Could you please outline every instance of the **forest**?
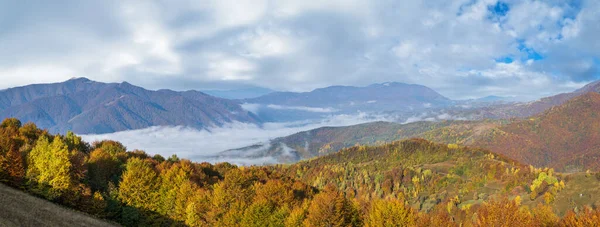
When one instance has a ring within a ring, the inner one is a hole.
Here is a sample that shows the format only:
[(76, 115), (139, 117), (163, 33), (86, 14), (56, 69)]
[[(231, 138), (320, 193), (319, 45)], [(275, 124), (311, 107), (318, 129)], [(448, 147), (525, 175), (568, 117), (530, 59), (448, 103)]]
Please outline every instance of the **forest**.
[(600, 210), (595, 199), (572, 199), (582, 194), (578, 189), (594, 190), (600, 187), (600, 174), (592, 172), (569, 174), (558, 173), (551, 169), (524, 165), (508, 158), (482, 149), (465, 147), (454, 144), (439, 144), (420, 139), (398, 141), (376, 146), (356, 146), (344, 149), (339, 152), (289, 165), (239, 167), (228, 163), (213, 164), (193, 162), (173, 156), (166, 158), (159, 155), (152, 156), (140, 150), (129, 150), (117, 141), (97, 141), (89, 144), (71, 132), (64, 135), (53, 135), (31, 123), (23, 124), (18, 119), (6, 119), (0, 125), (0, 179), (2, 183), (67, 207), (127, 226), (591, 226), (600, 222)]

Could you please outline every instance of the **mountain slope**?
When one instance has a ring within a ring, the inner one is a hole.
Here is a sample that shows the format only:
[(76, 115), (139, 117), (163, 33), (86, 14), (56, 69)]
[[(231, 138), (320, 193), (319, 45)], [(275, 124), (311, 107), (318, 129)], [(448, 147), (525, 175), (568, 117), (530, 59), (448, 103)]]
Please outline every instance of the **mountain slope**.
[(437, 122), (425, 121), (403, 124), (388, 122), (375, 122), (349, 126), (337, 127), (323, 127), (274, 139), (265, 144), (257, 144), (246, 147), (224, 151), (218, 154), (223, 157), (246, 157), (250, 158), (273, 157), (282, 162), (295, 162), (337, 152), (342, 149), (354, 146), (358, 144), (365, 145), (376, 145), (409, 138), (423, 138), (431, 141), (443, 143), (471, 144), (483, 135), (504, 123), (500, 121), (485, 120), (487, 121), (441, 121)]
[(31, 121), (44, 128), (48, 128), (53, 132), (65, 133), (68, 129), (80, 134), (105, 133), (164, 125), (182, 125), (197, 128), (219, 126), (225, 123), (235, 121), (254, 123), (260, 122), (256, 116), (246, 111), (234, 101), (213, 97), (197, 91), (176, 92), (169, 90), (150, 91), (127, 83), (101, 83), (82, 78), (76, 78), (62, 83), (33, 85), (8, 89), (0, 91), (0, 118), (15, 117), (25, 122)]
[(62, 207), (45, 200), (11, 188), (0, 183), (0, 208), (0, 226), (50, 226), (117, 226), (108, 222), (96, 219), (88, 215)]
[(559, 106), (553, 107), (547, 111), (529, 119), (516, 122), (500, 127), (498, 132), (474, 143), (474, 145), (484, 147), (498, 153), (504, 154), (517, 160), (538, 166), (547, 166), (559, 169), (574, 170), (596, 169), (600, 168), (600, 114), (600, 93), (590, 92), (572, 99)]
[(259, 157), (275, 157), (284, 162), (292, 162), (336, 152), (337, 150), (350, 147), (356, 144), (373, 145), (400, 139), (415, 138), (423, 138), (431, 141), (481, 147), (506, 156), (526, 164), (551, 167), (561, 171), (583, 171), (589, 169), (600, 171), (600, 95), (594, 91), (571, 99), (561, 105), (553, 107), (545, 112), (526, 119), (517, 119), (501, 121), (459, 121), (419, 122), (404, 125), (386, 122), (379, 122), (343, 127), (329, 127), (321, 128), (275, 139), (268, 144), (259, 145), (222, 152), (222, 155), (233, 155)]
[(316, 89), (310, 92), (304, 92), (300, 93), (292, 92), (276, 92), (252, 99), (245, 99), (240, 101), (247, 103), (261, 105), (263, 108), (260, 114), (261, 118), (276, 121), (283, 119), (286, 120), (298, 120), (316, 117), (333, 113), (376, 112), (393, 111), (406, 112), (450, 105), (452, 101), (431, 89), (421, 85), (398, 83), (384, 83), (382, 84), (375, 84), (364, 87), (342, 86), (334, 86)]
[(560, 105), (571, 99), (585, 94), (591, 92), (600, 93), (600, 81), (595, 81), (581, 88), (569, 93), (562, 93), (554, 96), (546, 97), (536, 101), (527, 103), (520, 103), (509, 105), (502, 105), (482, 108), (477, 111), (482, 112), (481, 116), (489, 118), (510, 118), (515, 117), (520, 118), (532, 116), (543, 112), (552, 107)]

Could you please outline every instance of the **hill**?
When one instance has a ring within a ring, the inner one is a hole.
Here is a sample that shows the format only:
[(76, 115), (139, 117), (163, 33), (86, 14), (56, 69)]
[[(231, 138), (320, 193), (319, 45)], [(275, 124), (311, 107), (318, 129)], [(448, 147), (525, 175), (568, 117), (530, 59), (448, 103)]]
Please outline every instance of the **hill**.
[(69, 130), (82, 134), (97, 134), (165, 125), (182, 125), (197, 128), (202, 128), (221, 125), (225, 123), (235, 121), (253, 123), (259, 123), (258, 118), (244, 109), (234, 101), (213, 97), (197, 91), (176, 92), (169, 90), (150, 91), (127, 83), (102, 83), (89, 80), (85, 78), (75, 78), (61, 83), (32, 85), (7, 89), (0, 91), (0, 118), (14, 117), (26, 122), (34, 122), (40, 127), (47, 128), (52, 132), (64, 133)]
[(473, 145), (487, 148), (495, 152), (506, 155), (520, 161), (538, 166), (546, 166), (563, 170), (579, 171), (589, 169), (600, 169), (600, 123), (600, 93), (590, 92), (574, 98), (559, 106), (553, 107), (545, 112), (525, 120), (515, 122), (499, 127), (495, 133), (476, 141)]
[(442, 208), (459, 219), (460, 213), (470, 209), (474, 210), (492, 200), (503, 197), (522, 198), (520, 205), (534, 208), (540, 203), (551, 204), (552, 210), (562, 216), (575, 207), (591, 206), (600, 201), (600, 197), (596, 196), (600, 182), (600, 178), (590, 177), (583, 174), (566, 174), (556, 173), (550, 169), (537, 169), (483, 149), (433, 143), (420, 139), (398, 141), (378, 146), (359, 146), (343, 149), (336, 153), (282, 167), (282, 171), (318, 188), (332, 185), (343, 190), (350, 196), (369, 201), (384, 198), (400, 198), (416, 210), (430, 213)]
[(297, 133), (288, 136), (276, 138), (266, 143), (255, 144), (251, 146), (223, 151), (218, 155), (224, 157), (245, 157), (249, 158), (274, 157), (281, 162), (289, 163), (334, 153), (342, 149), (358, 145), (379, 145), (398, 140), (413, 138), (424, 138), (431, 141), (446, 143), (471, 144), (482, 135), (504, 123), (490, 120), (482, 121), (445, 121), (435, 122), (425, 121), (403, 124), (388, 122), (375, 122), (349, 126), (337, 127), (324, 127)]
[(20, 226), (24, 227), (45, 226), (63, 226), (67, 227), (74, 226), (118, 226), (114, 224), (94, 218), (88, 215), (59, 206), (43, 199), (32, 196), (4, 185), (0, 183), (0, 209), (0, 226), (11, 227), (15, 227)]
[(594, 81), (581, 88), (569, 93), (562, 93), (554, 96), (546, 97), (536, 101), (525, 103), (518, 103), (506, 105), (500, 105), (481, 108), (477, 110), (479, 116), (485, 118), (503, 118), (503, 119), (516, 117), (521, 118), (527, 117), (542, 113), (552, 107), (560, 105), (571, 99), (591, 92), (600, 93), (600, 81)]
[(552, 107), (547, 111), (526, 119), (470, 121), (417, 122), (403, 125), (389, 122), (379, 122), (343, 127), (326, 127), (298, 133), (285, 137), (275, 139), (266, 144), (257, 145), (223, 152), (221, 155), (249, 155), (255, 157), (273, 156), (284, 162), (291, 162), (323, 155), (358, 144), (367, 145), (375, 145), (401, 139), (414, 138), (423, 138), (435, 142), (482, 147), (524, 163), (540, 167), (547, 166), (563, 171), (600, 170), (600, 133), (600, 115), (600, 93), (590, 92), (576, 97), (558, 106)]

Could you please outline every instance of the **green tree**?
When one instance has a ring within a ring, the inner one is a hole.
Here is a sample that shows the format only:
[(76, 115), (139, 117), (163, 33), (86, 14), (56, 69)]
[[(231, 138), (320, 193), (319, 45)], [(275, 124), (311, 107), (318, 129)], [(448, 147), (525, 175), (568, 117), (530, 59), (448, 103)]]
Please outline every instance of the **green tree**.
[(64, 138), (65, 142), (68, 146), (70, 151), (76, 150), (87, 154), (90, 150), (90, 145), (82, 140), (82, 138), (76, 135), (71, 131), (68, 131), (65, 137)]

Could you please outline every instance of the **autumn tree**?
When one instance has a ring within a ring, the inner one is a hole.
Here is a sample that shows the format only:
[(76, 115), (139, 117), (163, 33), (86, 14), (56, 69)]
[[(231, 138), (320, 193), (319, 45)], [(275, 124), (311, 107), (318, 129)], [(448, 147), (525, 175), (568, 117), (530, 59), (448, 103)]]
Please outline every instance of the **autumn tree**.
[(307, 226), (361, 226), (360, 217), (356, 208), (352, 202), (347, 199), (344, 195), (329, 185), (323, 192), (316, 195), (312, 201), (308, 209), (308, 213), (304, 223)]
[(12, 128), (19, 129), (22, 125), (21, 121), (19, 119), (13, 118), (8, 118), (4, 120), (0, 123), (0, 127), (5, 128)]
[(51, 143), (46, 136), (42, 136), (38, 140), (35, 147), (31, 151), (28, 158), (28, 165), (27, 176), (31, 182), (41, 187), (45, 187), (46, 185), (51, 188), (47, 191), (43, 189), (42, 193), (50, 198), (54, 198), (61, 195), (62, 193), (71, 188), (75, 183), (70, 175), (71, 167), (72, 165), (70, 161), (68, 148), (60, 136), (55, 136)]
[(130, 158), (127, 162), (125, 171), (122, 176), (122, 180), (119, 185), (119, 191), (118, 198), (125, 204), (137, 208), (149, 210), (156, 210), (157, 204), (157, 191), (159, 187), (158, 178), (157, 174), (149, 161), (136, 158)]
[(418, 215), (412, 208), (405, 206), (404, 202), (399, 200), (376, 200), (371, 203), (371, 207), (368, 213), (367, 217), (365, 221), (365, 226), (370, 227), (376, 227), (383, 226), (387, 227), (396, 226), (413, 226), (417, 223), (417, 219)]
[[(24, 164), (23, 157), (19, 149), (22, 145), (23, 141), (19, 137), (18, 132), (18, 128), (12, 128), (0, 127), (0, 181), (5, 181), (11, 184), (16, 186), (20, 184), (25, 174)], [(12, 125), (11, 123), (6, 125)]]
[(74, 134), (72, 131), (68, 131), (64, 138), (64, 140), (68, 147), (70, 151), (76, 150), (83, 153), (89, 153), (90, 149), (90, 145), (82, 140), (82, 138)]
[(194, 196), (194, 194), (198, 189), (197, 185), (194, 184), (189, 180), (194, 172), (194, 167), (190, 161), (184, 160), (173, 165), (160, 176), (161, 181), (159, 191), (159, 207), (158, 209), (159, 213), (163, 214), (175, 219), (184, 221), (186, 218), (186, 210), (189, 202), (188, 200)]
[(600, 221), (600, 210), (593, 210), (588, 207), (578, 214), (576, 214), (572, 211), (568, 212), (559, 223), (558, 226), (565, 227), (578, 227), (597, 226)]
[(88, 172), (88, 181), (91, 187), (95, 191), (107, 191), (108, 187), (111, 182), (116, 186), (120, 177), (121, 172), (121, 166), (122, 162), (116, 155), (112, 155), (108, 152), (103, 149), (99, 148), (91, 152), (89, 156), (87, 164)]
[(102, 149), (110, 154), (114, 156), (127, 151), (126, 147), (121, 143), (116, 141), (108, 140), (103, 140), (105, 141), (94, 142), (92, 145), (92, 149)]
[(533, 221), (532, 216), (527, 210), (521, 209), (520, 204), (516, 201), (510, 201), (505, 198), (500, 200), (493, 200), (489, 202), (485, 203), (478, 209), (475, 222), (475, 226), (531, 226)]

